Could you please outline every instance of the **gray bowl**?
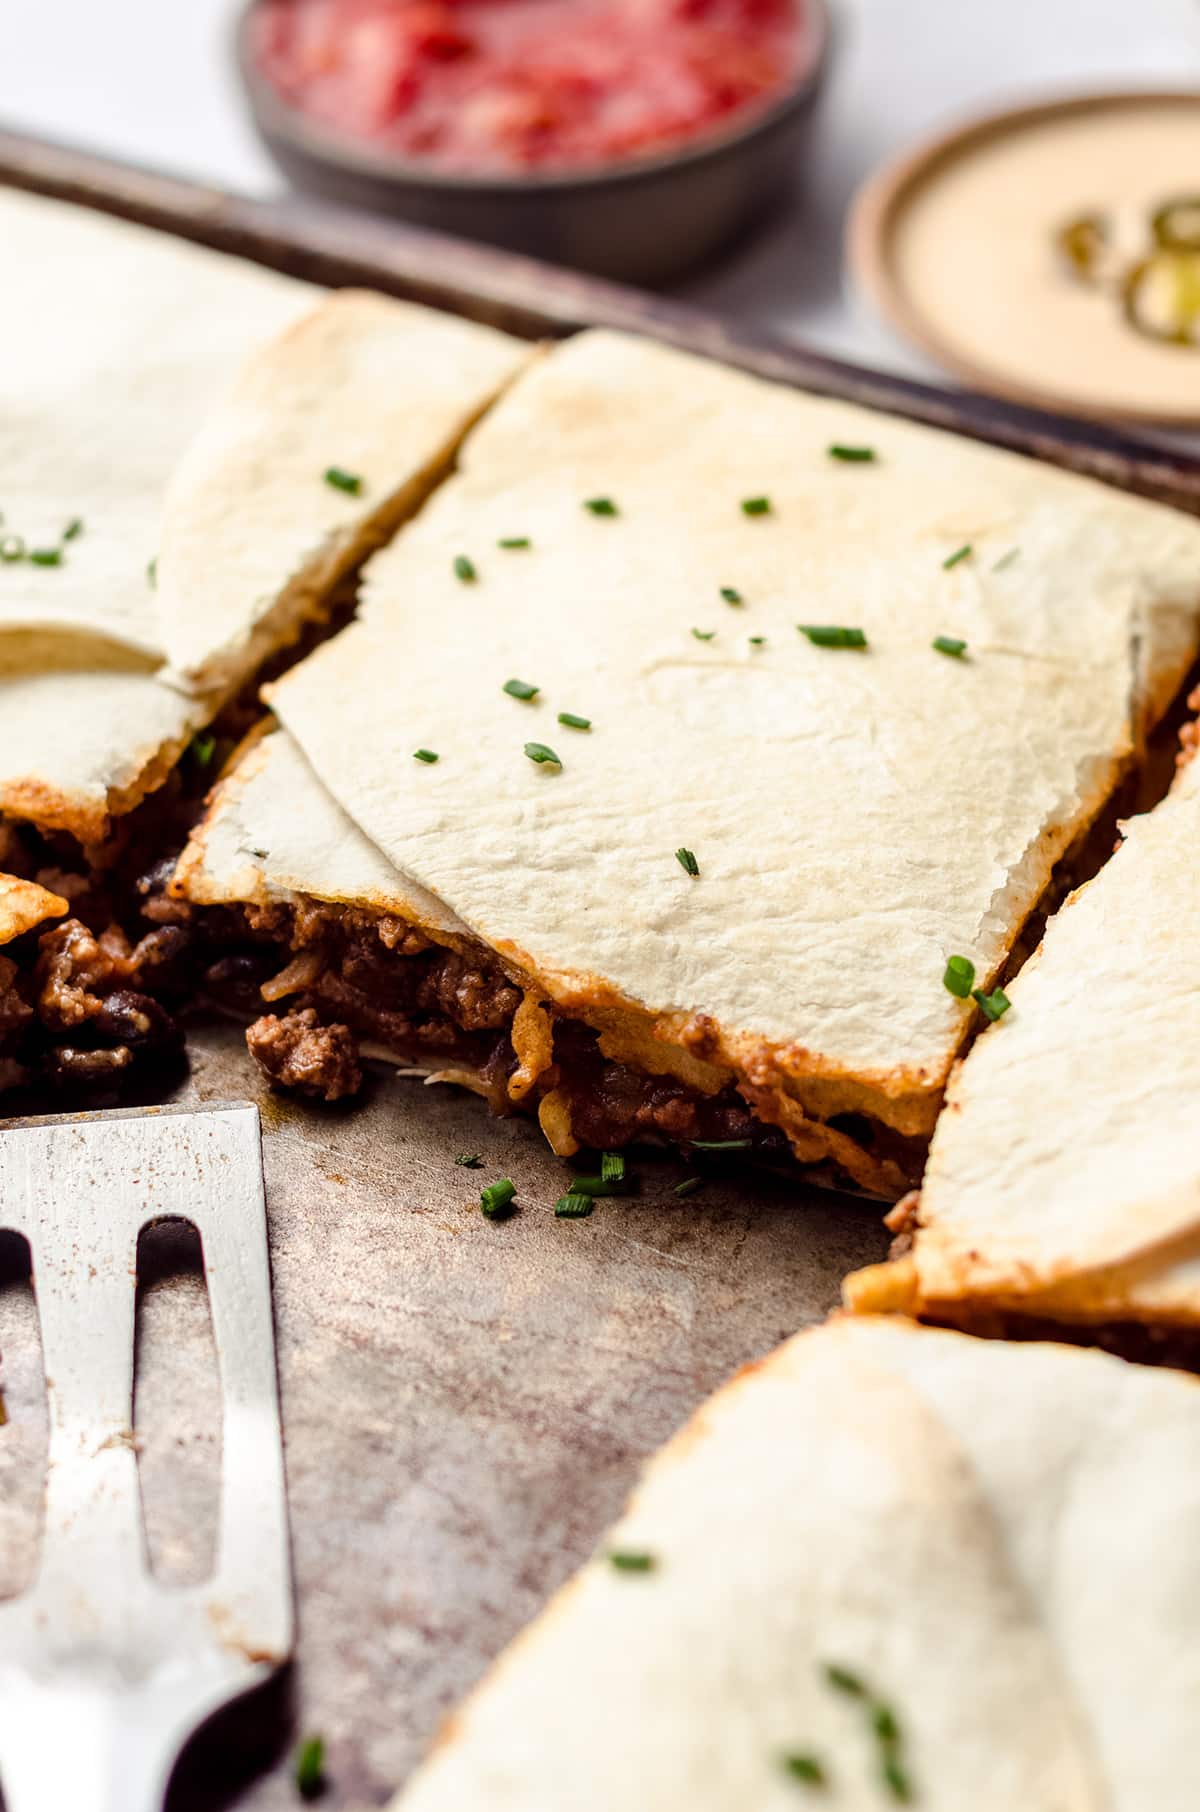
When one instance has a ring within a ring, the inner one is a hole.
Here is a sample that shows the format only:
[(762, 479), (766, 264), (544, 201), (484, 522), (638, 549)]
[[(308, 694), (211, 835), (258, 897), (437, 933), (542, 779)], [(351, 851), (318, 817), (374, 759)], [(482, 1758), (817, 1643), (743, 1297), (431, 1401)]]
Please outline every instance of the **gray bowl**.
[(295, 187), (336, 202), (494, 244), (616, 280), (650, 286), (665, 284), (705, 264), (755, 226), (793, 190), (802, 171), (810, 128), (830, 55), (830, 22), (824, 0), (808, 0), (814, 53), (807, 74), (774, 104), (744, 123), (660, 154), (588, 171), (511, 177), (480, 177), (441, 172), (336, 134), (289, 104), (255, 65), (250, 50), (250, 21), (261, 0), (250, 0), (239, 20), (236, 43), (239, 70), (256, 129), (270, 155)]

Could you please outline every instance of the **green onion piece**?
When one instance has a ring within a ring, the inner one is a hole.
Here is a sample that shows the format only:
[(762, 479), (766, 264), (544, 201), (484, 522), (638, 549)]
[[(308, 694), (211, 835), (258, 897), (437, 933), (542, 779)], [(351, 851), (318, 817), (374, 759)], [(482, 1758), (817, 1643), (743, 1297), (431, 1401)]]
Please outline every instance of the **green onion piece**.
[(524, 752), (528, 759), (539, 765), (551, 765), (561, 768), (562, 764), (560, 759), (549, 746), (539, 742), (527, 742), (524, 746)]
[(28, 557), (32, 564), (43, 567), (59, 567), (63, 562), (63, 556), (61, 548), (41, 548), (30, 550)]
[(619, 512), (616, 504), (611, 498), (602, 496), (586, 500), (584, 506), (593, 515), (604, 517), (616, 517)]
[(456, 577), (463, 583), (472, 583), (476, 581), (478, 576), (477, 571), (472, 561), (466, 556), (461, 554), (456, 556), (453, 562), (453, 570)]
[(438, 753), (426, 748), (419, 748), (413, 752), (413, 758), (422, 763), (429, 765), (435, 764), (439, 759)]
[(731, 1152), (747, 1150), (752, 1147), (752, 1140), (748, 1138), (725, 1140), (698, 1140), (694, 1139), (687, 1142), (695, 1150), (711, 1152)]
[(583, 1218), (589, 1216), (594, 1210), (595, 1202), (592, 1194), (571, 1190), (556, 1201), (554, 1211), (557, 1218)]
[(153, 557), (147, 564), (146, 571), (147, 580), (151, 588), (156, 588), (157, 584), (157, 557)]
[(913, 1790), (909, 1776), (896, 1756), (889, 1754), (883, 1758), (881, 1772), (883, 1782), (892, 1797), (897, 1803), (908, 1804), (912, 1802)]
[(933, 641), (931, 645), (933, 649), (945, 655), (955, 658), (962, 658), (966, 655), (967, 644), (965, 640), (939, 634)]
[(691, 633), (693, 637), (699, 641), (706, 642), (710, 641), (715, 638), (716, 632), (702, 630), (698, 628), (692, 628)]
[(361, 476), (332, 465), (324, 472), (324, 481), (331, 487), (353, 496), (361, 495), (363, 482)]
[(979, 989), (973, 990), (973, 996), (987, 1020), (992, 1023), (998, 1020), (1010, 1009), (1011, 1002), (1001, 987), (997, 987), (989, 994)]
[(971, 994), (975, 976), (975, 965), (969, 958), (959, 955), (952, 955), (948, 959), (943, 978), (944, 987), (957, 998), (965, 1000)]
[(609, 1564), (619, 1572), (644, 1574), (654, 1571), (658, 1564), (657, 1557), (648, 1551), (630, 1550), (610, 1550), (608, 1554)]
[(497, 546), (504, 550), (522, 550), (530, 548), (532, 544), (528, 536), (500, 538), (497, 542)]
[(860, 1676), (844, 1666), (834, 1663), (826, 1663), (823, 1669), (824, 1677), (828, 1685), (847, 1696), (858, 1698), (867, 1697), (867, 1690), (864, 1682)]
[(456, 1166), (472, 1169), (482, 1168), (483, 1160), (481, 1154), (460, 1154), (455, 1157), (454, 1162)]
[(740, 606), (745, 602), (742, 594), (732, 587), (722, 585), (719, 589), (721, 598), (732, 606)]
[(502, 689), (507, 695), (522, 701), (532, 701), (538, 694), (540, 687), (518, 679), (514, 678), (506, 681)]
[(26, 545), (22, 536), (11, 534), (0, 539), (0, 559), (7, 563), (17, 562), (25, 557)]
[(827, 454), (831, 459), (845, 463), (873, 463), (877, 457), (876, 448), (866, 445), (850, 445), (842, 443), (833, 443), (827, 449)]
[(1015, 546), (1010, 549), (996, 561), (992, 569), (996, 573), (1000, 572), (1012, 565), (1019, 556), (1020, 548)]
[(942, 563), (943, 570), (950, 570), (971, 557), (973, 552), (973, 545), (968, 543), (961, 546), (944, 559)]
[(62, 542), (69, 542), (77, 538), (83, 532), (84, 523), (82, 518), (74, 517), (67, 524), (62, 533)]
[(760, 635), (756, 635), (748, 638), (750, 646), (758, 647), (765, 646), (766, 638)]
[(590, 730), (592, 726), (590, 719), (568, 712), (560, 712), (557, 716), (558, 723), (564, 726), (583, 731)]
[(686, 1197), (695, 1193), (703, 1187), (703, 1179), (698, 1176), (693, 1176), (684, 1179), (675, 1187), (673, 1193), (679, 1197)]
[(866, 634), (861, 628), (832, 625), (814, 625), (798, 624), (797, 628), (813, 645), (825, 648), (846, 648), (863, 649), (868, 646)]
[(771, 512), (771, 500), (765, 496), (758, 496), (744, 499), (741, 504), (742, 512), (748, 516), (761, 516)]
[(824, 1766), (816, 1756), (810, 1753), (791, 1753), (782, 1757), (781, 1762), (784, 1772), (796, 1779), (813, 1786), (825, 1786), (828, 1778)]
[(481, 1211), (485, 1217), (494, 1220), (505, 1219), (514, 1212), (513, 1204), (516, 1193), (516, 1185), (508, 1178), (502, 1178), (482, 1189), (480, 1196)]
[(900, 1727), (895, 1713), (889, 1705), (879, 1702), (872, 1707), (871, 1717), (873, 1730), (878, 1741), (883, 1747), (893, 1747), (899, 1744), (901, 1737)]
[(202, 769), (207, 767), (211, 762), (216, 750), (216, 737), (211, 734), (198, 734), (191, 739), (190, 752), (197, 765)]
[(626, 1175), (626, 1161), (623, 1153), (618, 1151), (604, 1151), (601, 1157), (601, 1179), (606, 1182), (620, 1182), (624, 1180)]
[(686, 873), (693, 878), (698, 877), (700, 872), (697, 860), (693, 852), (685, 847), (680, 847), (675, 853), (677, 860)]
[(296, 1753), (295, 1778), (297, 1791), (301, 1798), (307, 1801), (316, 1799), (323, 1793), (325, 1785), (324, 1767), (325, 1753), (324, 1739), (317, 1734), (304, 1740)]

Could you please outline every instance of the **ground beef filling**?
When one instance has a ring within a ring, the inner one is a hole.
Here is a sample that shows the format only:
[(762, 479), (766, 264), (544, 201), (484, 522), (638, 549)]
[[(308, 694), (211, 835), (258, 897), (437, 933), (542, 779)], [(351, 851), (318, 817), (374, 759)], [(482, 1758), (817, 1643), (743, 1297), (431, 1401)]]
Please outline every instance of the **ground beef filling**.
[[(231, 910), (199, 915), (225, 948), (208, 963), (205, 986), (223, 1003), (246, 1011), (254, 994), (275, 1009), (257, 1018), (246, 1033), (251, 1054), (273, 1083), (328, 1101), (340, 1099), (360, 1086), (359, 1046), (375, 1047), (437, 1071), (470, 1073), (497, 1114), (516, 1111), (507, 1086), (518, 1065), (510, 1031), (524, 993), (485, 949), (466, 951), (439, 945), (402, 919), (312, 901), (242, 909), (239, 944)], [(787, 1156), (786, 1136), (759, 1123), (733, 1087), (705, 1097), (672, 1077), (654, 1076), (604, 1057), (592, 1029), (552, 1013), (553, 1061), (520, 1105), (528, 1112), (551, 1090), (566, 1098), (573, 1134), (584, 1145), (604, 1149), (655, 1136), (671, 1141), (749, 1139), (761, 1152)], [(173, 903), (164, 900), (158, 910), (169, 915)]]

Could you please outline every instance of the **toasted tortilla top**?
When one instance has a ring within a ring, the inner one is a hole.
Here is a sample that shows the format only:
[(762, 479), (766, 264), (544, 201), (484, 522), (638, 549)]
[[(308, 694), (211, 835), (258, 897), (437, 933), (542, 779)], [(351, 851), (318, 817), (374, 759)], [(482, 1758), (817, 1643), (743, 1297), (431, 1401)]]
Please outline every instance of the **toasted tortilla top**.
[[(271, 690), (272, 703), (340, 803), (401, 871), (433, 891), (486, 941), (524, 964), (560, 1002), (626, 1001), (670, 1032), (702, 1015), (726, 1062), (789, 1075), (865, 1078), (899, 1126), (907, 1098), (936, 1096), (974, 1011), (941, 985), (949, 954), (972, 956), (982, 985), (997, 971), (1059, 854), (1098, 810), (1141, 733), (1179, 684), (1200, 639), (1200, 523), (1056, 470), (841, 403), (817, 400), (630, 337), (595, 332), (566, 343), (524, 374), (464, 443), (457, 474), (365, 572), (362, 619)], [(862, 627), (867, 650), (812, 646), (797, 623)], [(871, 446), (874, 462), (832, 459), (831, 442)], [(967, 641), (965, 661), (932, 650), (939, 634)], [(526, 742), (549, 744), (562, 770), (525, 758)], [(541, 688), (531, 703), (501, 690), (514, 677)], [(589, 718), (588, 732), (560, 725), (559, 711)], [(685, 873), (676, 850), (693, 851), (700, 875)], [(584, 507), (607, 497), (615, 515)]]
[[(871, 1723), (872, 1699), (892, 1709), (914, 1803), (931, 1812), (1186, 1812), (1200, 1792), (1194, 1713), (1199, 1691), (1200, 1397), (1193, 1379), (1055, 1345), (997, 1345), (894, 1321), (840, 1322), (801, 1335), (727, 1385), (652, 1464), (621, 1523), (454, 1717), (397, 1806), (405, 1812), (645, 1812), (784, 1812), (809, 1799), (866, 1812), (889, 1803)], [(828, 1782), (822, 1797), (786, 1772), (784, 1756), (816, 1757)], [(828, 1664), (852, 1671), (867, 1687), (866, 1701), (828, 1686)], [(653, 1571), (619, 1571), (606, 1556), (612, 1551), (652, 1556)]]
[(67, 900), (28, 880), (0, 872), (0, 946), (7, 944), (48, 920), (65, 914), (69, 909)]
[[(167, 493), (158, 575), (164, 645), (181, 682), (198, 691), (228, 685), (249, 671), (312, 599), (361, 556), (384, 539), (445, 469), (465, 429), (534, 353), (534, 348), (494, 329), (373, 294), (345, 291), (329, 297), (309, 315), (258, 351), (182, 459)], [(356, 488), (339, 488), (324, 477), (332, 467)]]
[(976, 1301), (1093, 1319), (1141, 1318), (1200, 1323), (1200, 762), (1185, 766), (1168, 800), (1125, 826), (1125, 842), (1107, 866), (1050, 921), (1041, 948), (1009, 987), (1012, 1010), (980, 1037), (951, 1083), (923, 1182), (915, 1247), (906, 1262), (920, 1302), (960, 1309)]
[(29, 549), (59, 547), (66, 527), (78, 518), (83, 528), (66, 545), (60, 567), (0, 560), (0, 631), (67, 628), (103, 636), (144, 653), (161, 653), (157, 601), (146, 568), (160, 550), (162, 493), (167, 477), (248, 352), (302, 314), (317, 294), (310, 286), (225, 255), (88, 210), (0, 189), (0, 242), (4, 249), (4, 279), (0, 287), (0, 333), (9, 352), (0, 375), (0, 536), (19, 535)]

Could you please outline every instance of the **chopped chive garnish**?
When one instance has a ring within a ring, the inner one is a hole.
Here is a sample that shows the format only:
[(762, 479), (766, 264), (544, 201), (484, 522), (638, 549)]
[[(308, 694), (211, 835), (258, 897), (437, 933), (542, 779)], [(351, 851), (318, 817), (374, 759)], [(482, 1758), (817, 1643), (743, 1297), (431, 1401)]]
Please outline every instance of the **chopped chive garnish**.
[(618, 1182), (623, 1181), (626, 1175), (626, 1161), (623, 1153), (616, 1151), (604, 1151), (601, 1157), (601, 1179), (606, 1182)]
[(866, 634), (861, 628), (833, 625), (814, 625), (798, 624), (797, 629), (815, 646), (826, 648), (844, 648), (863, 649), (868, 646)]
[(350, 495), (357, 496), (361, 494), (363, 486), (362, 476), (332, 465), (323, 473), (326, 484)]
[(973, 996), (987, 1020), (992, 1023), (998, 1020), (1010, 1009), (1011, 1002), (1001, 987), (997, 987), (990, 994), (978, 989), (973, 990)]
[(832, 443), (827, 449), (827, 454), (831, 459), (845, 463), (870, 463), (875, 461), (877, 457), (876, 449), (868, 445), (854, 445), (842, 443)]
[(422, 763), (429, 765), (435, 764), (439, 759), (438, 753), (426, 748), (419, 748), (413, 752), (413, 758)]
[(741, 593), (732, 587), (722, 585), (719, 589), (721, 598), (732, 606), (740, 606), (745, 602)]
[(584, 506), (593, 515), (605, 517), (615, 517), (619, 512), (616, 504), (611, 498), (602, 496), (586, 500)]
[(1000, 572), (1011, 566), (1019, 556), (1020, 548), (1014, 546), (998, 559), (992, 568), (993, 572)]
[(470, 558), (461, 554), (456, 556), (453, 562), (453, 570), (456, 577), (463, 583), (471, 583), (476, 581), (478, 576), (476, 568)]
[(63, 556), (61, 548), (39, 548), (30, 550), (28, 557), (32, 564), (43, 567), (56, 567), (61, 565), (63, 561)]
[(897, 1757), (893, 1755), (888, 1755), (883, 1758), (881, 1771), (883, 1781), (894, 1800), (903, 1804), (911, 1803), (913, 1796), (912, 1786), (908, 1775)]
[(968, 543), (961, 546), (942, 561), (943, 570), (950, 570), (971, 557), (973, 552), (973, 545)]
[(83, 518), (73, 517), (66, 525), (62, 533), (62, 542), (69, 542), (75, 539), (83, 532), (84, 526)]
[(560, 712), (557, 716), (558, 723), (566, 727), (584, 731), (591, 729), (591, 720), (570, 712)]
[(792, 1753), (782, 1757), (781, 1762), (784, 1772), (796, 1779), (813, 1786), (823, 1786), (827, 1784), (827, 1776), (824, 1766), (816, 1756), (809, 1753)]
[(839, 1664), (827, 1662), (822, 1669), (827, 1684), (836, 1690), (850, 1697), (863, 1698), (867, 1696), (866, 1685), (862, 1678), (851, 1670)]
[(743, 1139), (717, 1140), (689, 1140), (688, 1143), (694, 1150), (720, 1153), (727, 1152), (743, 1151), (751, 1148), (752, 1142), (748, 1137)]
[(530, 548), (531, 540), (528, 536), (500, 538), (496, 543), (499, 548), (505, 550), (522, 550)]
[(966, 640), (942, 635), (938, 635), (931, 644), (933, 649), (945, 655), (956, 658), (964, 658), (968, 646)]
[(157, 557), (153, 557), (147, 564), (146, 569), (146, 574), (147, 580), (151, 588), (156, 588), (157, 582)]
[(708, 642), (715, 638), (716, 632), (703, 630), (693, 627), (691, 631), (692, 636), (696, 639), (703, 642)]
[(656, 1556), (647, 1551), (635, 1550), (610, 1550), (608, 1554), (609, 1564), (617, 1571), (631, 1573), (648, 1573), (654, 1571), (658, 1564)]
[(516, 1186), (509, 1178), (502, 1178), (482, 1189), (480, 1195), (481, 1211), (485, 1217), (493, 1220), (506, 1218), (514, 1211), (513, 1204), (516, 1193)]
[(190, 752), (197, 765), (202, 769), (207, 767), (211, 762), (216, 750), (216, 737), (211, 734), (198, 734), (191, 739)]
[(302, 1743), (297, 1752), (295, 1771), (296, 1788), (300, 1797), (307, 1801), (316, 1799), (323, 1793), (325, 1785), (324, 1767), (325, 1743), (321, 1736), (311, 1736)]
[(899, 1744), (901, 1735), (898, 1721), (891, 1707), (883, 1703), (876, 1703), (872, 1709), (872, 1727), (879, 1743), (885, 1747), (893, 1747)]
[(472, 1169), (482, 1168), (483, 1160), (481, 1154), (460, 1154), (455, 1157), (454, 1162), (456, 1166)]
[(692, 1176), (685, 1179), (675, 1186), (673, 1193), (679, 1197), (686, 1197), (695, 1193), (703, 1187), (703, 1179), (698, 1176)]
[(697, 860), (693, 852), (685, 847), (681, 847), (675, 851), (676, 859), (687, 874), (693, 878), (698, 877), (700, 872)]
[(763, 635), (756, 635), (748, 638), (749, 645), (756, 647), (760, 647), (765, 645), (766, 639)]
[(959, 955), (951, 955), (948, 960), (943, 978), (945, 988), (957, 998), (965, 1000), (971, 994), (975, 976), (975, 965), (969, 958)]
[(0, 560), (10, 563), (22, 560), (26, 551), (24, 539), (20, 536), (13, 533), (0, 539)]
[(502, 690), (508, 695), (516, 699), (524, 701), (532, 701), (541, 689), (537, 686), (513, 677), (505, 683)]
[(622, 1182), (607, 1181), (600, 1175), (584, 1175), (571, 1178), (569, 1193), (577, 1193), (595, 1197), (617, 1196), (629, 1193), (628, 1185)]
[(748, 516), (759, 516), (771, 513), (771, 500), (766, 496), (758, 496), (744, 499), (741, 504), (742, 512)]
[(573, 1190), (559, 1198), (555, 1204), (554, 1213), (558, 1218), (584, 1218), (594, 1211), (595, 1201), (593, 1195)]
[(539, 765), (553, 765), (561, 768), (562, 764), (560, 759), (557, 755), (549, 746), (539, 742), (527, 742), (524, 746), (524, 752), (528, 759)]

